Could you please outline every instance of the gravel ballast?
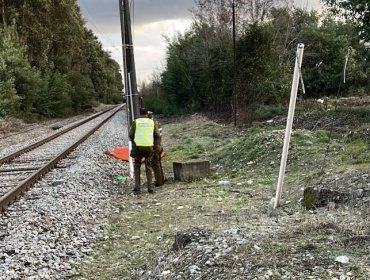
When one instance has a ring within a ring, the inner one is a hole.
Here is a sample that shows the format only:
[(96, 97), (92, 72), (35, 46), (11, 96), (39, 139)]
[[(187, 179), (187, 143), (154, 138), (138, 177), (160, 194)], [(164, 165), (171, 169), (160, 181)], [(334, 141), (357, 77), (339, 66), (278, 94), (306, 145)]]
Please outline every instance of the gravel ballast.
[(17, 202), (13, 204), (2, 214), (0, 224), (0, 279), (63, 279), (76, 273), (75, 266), (81, 259), (92, 251), (95, 238), (104, 238), (104, 230), (106, 213), (113, 211), (110, 201), (116, 197), (121, 187), (115, 179), (115, 175), (124, 175), (128, 173), (126, 163), (109, 157), (103, 153), (118, 146), (127, 145), (127, 128), (125, 111), (121, 110), (107, 123), (80, 146), (66, 159), (59, 164), (60, 168), (55, 169), (50, 172)]

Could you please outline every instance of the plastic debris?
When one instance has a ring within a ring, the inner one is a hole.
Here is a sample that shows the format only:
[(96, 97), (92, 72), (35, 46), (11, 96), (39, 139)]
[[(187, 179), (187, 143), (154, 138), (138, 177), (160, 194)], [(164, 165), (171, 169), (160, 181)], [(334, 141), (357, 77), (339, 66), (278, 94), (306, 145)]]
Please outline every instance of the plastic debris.
[(228, 211), (228, 209), (226, 208), (222, 208), (217, 211), (222, 214), (226, 214)]
[(340, 263), (346, 264), (349, 263), (349, 258), (346, 256), (339, 256), (337, 257), (336, 257), (335, 261), (339, 262)]
[(222, 180), (217, 183), (220, 185), (229, 185), (230, 183), (231, 182), (226, 180)]
[(123, 182), (126, 178), (127, 177), (120, 175), (118, 175), (115, 177), (118, 182)]

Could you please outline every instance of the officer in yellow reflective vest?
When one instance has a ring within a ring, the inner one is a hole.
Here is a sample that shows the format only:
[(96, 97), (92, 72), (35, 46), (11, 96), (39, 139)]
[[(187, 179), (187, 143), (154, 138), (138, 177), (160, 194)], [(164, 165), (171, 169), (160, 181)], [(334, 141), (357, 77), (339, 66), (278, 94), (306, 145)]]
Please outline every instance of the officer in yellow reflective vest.
[(144, 108), (140, 108), (140, 117), (133, 122), (129, 133), (129, 137), (133, 145), (131, 157), (135, 158), (134, 167), (134, 173), (135, 181), (134, 194), (140, 193), (141, 177), (140, 179), (141, 171), (141, 167), (142, 159), (145, 158), (145, 166), (147, 182), (148, 190), (149, 193), (154, 193), (154, 189), (152, 183), (153, 172), (152, 163), (152, 159), (154, 152), (153, 148), (154, 144), (154, 139), (159, 139), (159, 133), (154, 123), (154, 121), (148, 118), (148, 111)]

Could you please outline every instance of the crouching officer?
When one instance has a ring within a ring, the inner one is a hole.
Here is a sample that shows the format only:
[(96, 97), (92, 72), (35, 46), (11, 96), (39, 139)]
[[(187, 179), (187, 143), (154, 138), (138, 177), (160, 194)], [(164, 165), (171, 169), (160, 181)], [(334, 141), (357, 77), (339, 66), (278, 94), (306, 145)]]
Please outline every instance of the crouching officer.
[(149, 193), (153, 193), (154, 191), (152, 183), (153, 170), (152, 165), (152, 159), (154, 152), (153, 148), (154, 144), (154, 139), (158, 139), (159, 133), (155, 126), (154, 121), (148, 118), (148, 111), (144, 108), (140, 108), (140, 117), (133, 122), (129, 133), (129, 137), (133, 144), (133, 147), (131, 156), (135, 159), (134, 168), (135, 186), (133, 191), (136, 194), (140, 193), (141, 180), (140, 180), (142, 159), (145, 158), (145, 168), (147, 181), (148, 191)]
[(148, 112), (148, 117), (154, 121), (155, 125), (158, 130), (159, 136), (158, 138), (154, 139), (154, 152), (152, 160), (152, 165), (154, 173), (155, 179), (155, 186), (158, 187), (163, 185), (165, 180), (164, 176), (163, 167), (162, 169), (161, 155), (163, 151), (163, 148), (161, 142), (161, 134), (162, 136), (161, 130), (162, 130), (161, 126), (159, 122), (153, 118), (153, 112), (149, 111)]

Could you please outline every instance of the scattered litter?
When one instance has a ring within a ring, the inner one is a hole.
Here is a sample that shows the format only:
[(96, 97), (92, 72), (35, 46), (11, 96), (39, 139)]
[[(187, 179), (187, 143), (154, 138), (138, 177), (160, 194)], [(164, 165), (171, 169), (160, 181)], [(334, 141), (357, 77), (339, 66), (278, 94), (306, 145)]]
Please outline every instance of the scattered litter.
[(52, 186), (56, 186), (64, 184), (64, 180), (54, 180), (51, 184)]
[(178, 205), (177, 210), (183, 209), (185, 207), (183, 206), (179, 206)]
[(349, 263), (349, 258), (346, 256), (339, 256), (337, 257), (336, 257), (335, 261), (339, 262), (340, 263), (345, 264)]
[(262, 249), (257, 245), (256, 244), (252, 247), (254, 247), (254, 249), (258, 251)]
[(217, 211), (222, 214), (226, 214), (228, 210), (227, 208), (222, 208)]
[(121, 175), (118, 175), (116, 176), (115, 177), (118, 182), (123, 182), (126, 178), (126, 177)]
[(217, 183), (220, 185), (229, 185), (230, 183), (230, 181), (224, 180), (220, 181)]
[(166, 270), (162, 272), (162, 276), (165, 276), (171, 273), (171, 271), (170, 270)]
[(140, 239), (140, 236), (132, 236), (130, 240), (135, 240)]

